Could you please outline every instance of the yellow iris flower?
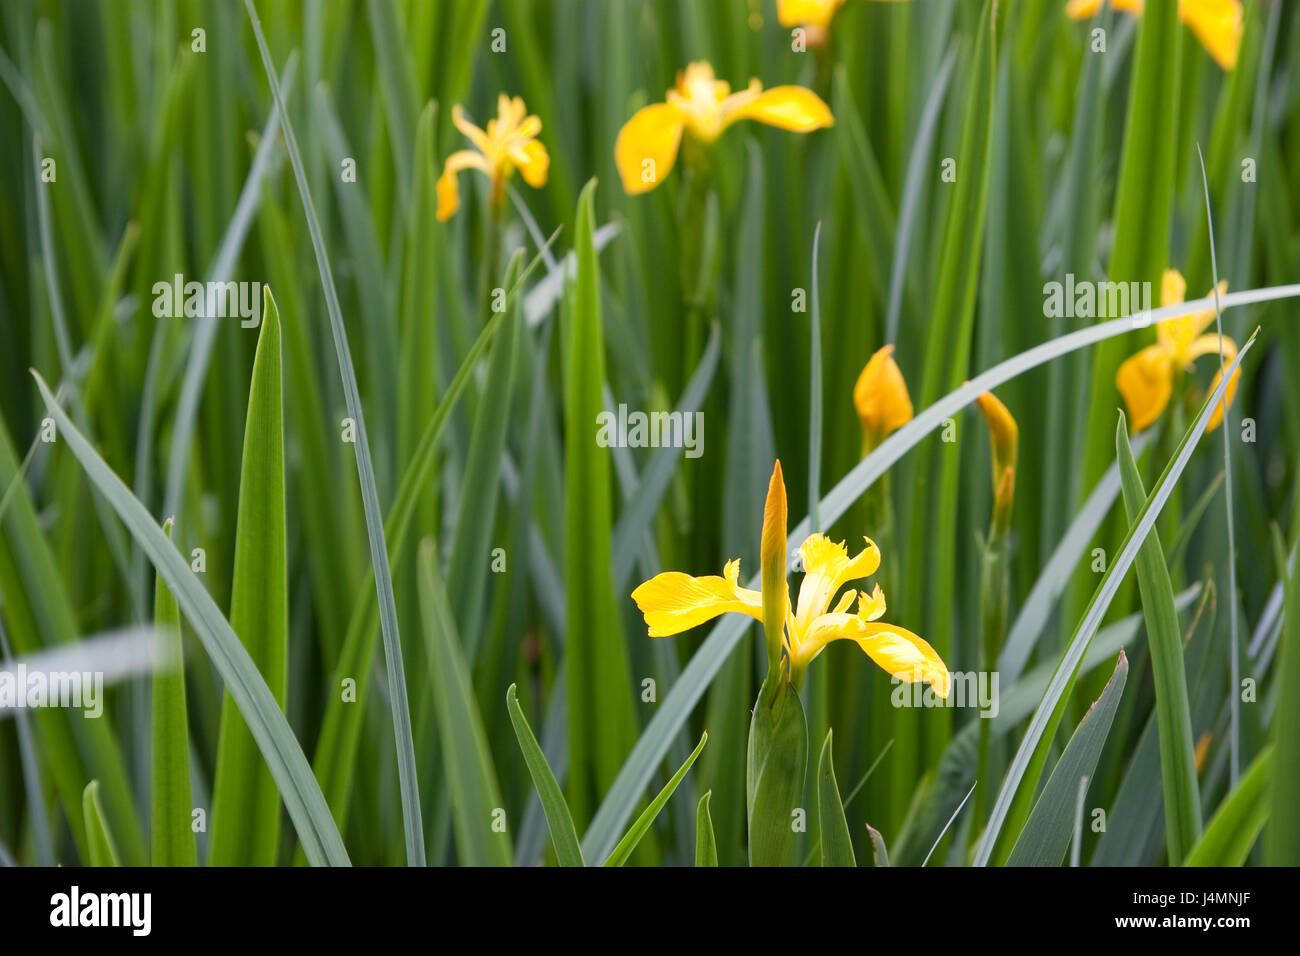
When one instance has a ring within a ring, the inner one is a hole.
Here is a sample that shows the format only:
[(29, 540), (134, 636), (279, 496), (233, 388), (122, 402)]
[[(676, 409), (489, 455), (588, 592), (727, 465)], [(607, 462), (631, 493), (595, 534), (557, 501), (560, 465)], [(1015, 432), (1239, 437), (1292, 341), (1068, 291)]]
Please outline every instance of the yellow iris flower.
[(507, 179), (517, 169), (532, 188), (540, 188), (546, 184), (549, 166), (549, 156), (543, 144), (535, 138), (543, 127), (537, 116), (528, 115), (523, 99), (500, 94), (498, 101), (498, 117), (487, 122), (486, 131), (468, 121), (459, 105), (453, 107), (453, 123), (476, 149), (456, 151), (448, 157), (437, 183), (437, 217), (440, 222), (450, 219), (459, 208), (457, 175), (461, 170), (474, 169), (487, 175), (492, 184), (491, 202), (494, 213), (501, 211)]
[[(770, 596), (739, 585), (739, 559), (727, 562), (722, 576), (693, 577), (679, 572), (663, 572), (638, 587), (632, 595), (643, 614), (651, 637), (671, 636), (691, 629), (725, 613), (741, 613), (763, 622), (765, 603), (783, 619), (782, 646), (789, 661), (791, 680), (798, 684), (809, 663), (833, 640), (852, 640), (884, 670), (903, 682), (927, 681), (938, 696), (946, 698), (950, 690), (950, 676), (942, 660), (928, 643), (907, 629), (878, 621), (886, 611), (885, 597), (878, 584), (871, 593), (850, 588), (835, 600), (844, 584), (873, 575), (881, 563), (880, 551), (870, 539), (859, 553), (850, 557), (844, 542), (835, 543), (819, 532), (809, 536), (798, 549), (805, 574), (793, 607), (783, 573)], [(778, 461), (770, 485), (763, 532), (763, 552), (784, 551), (785, 490)]]
[(913, 416), (913, 407), (903, 375), (893, 358), (894, 345), (886, 345), (875, 352), (864, 367), (855, 385), (853, 396), (855, 406), (862, 424), (865, 450), (871, 450), (888, 435), (911, 420)]
[(1016, 469), (1018, 453), (1018, 424), (1006, 407), (992, 392), (986, 392), (977, 397), (976, 403), (986, 422), (990, 434), (992, 454), (994, 501), (994, 526), (1005, 533), (1010, 523), (1010, 513), (1014, 495)]
[(716, 79), (712, 67), (703, 61), (692, 63), (678, 75), (675, 88), (667, 92), (666, 102), (640, 108), (621, 129), (615, 143), (615, 161), (626, 192), (633, 195), (651, 191), (672, 170), (684, 135), (704, 144), (712, 143), (730, 124), (743, 119), (751, 119), (787, 130), (805, 133), (834, 124), (830, 109), (814, 92), (798, 86), (780, 86), (764, 91), (758, 79), (752, 79), (746, 89), (733, 93), (728, 83)]
[[(1224, 70), (1232, 70), (1237, 62), (1243, 31), (1243, 12), (1240, 0), (1179, 0), (1179, 18), (1190, 27), (1205, 48)], [(1102, 0), (1070, 0), (1066, 8), (1067, 15), (1074, 19), (1090, 19), (1100, 8)], [(1143, 0), (1111, 0), (1111, 7), (1139, 17), (1143, 11)]]
[[(1118, 370), (1116, 384), (1125, 401), (1134, 432), (1141, 431), (1155, 421), (1164, 410), (1172, 394), (1175, 372), (1188, 369), (1196, 358), (1209, 354), (1220, 355), (1219, 337), (1216, 333), (1200, 334), (1215, 321), (1215, 311), (1210, 309), (1157, 325), (1158, 341), (1127, 359)], [(1186, 283), (1178, 270), (1165, 270), (1162, 281), (1162, 307), (1184, 302)], [(1215, 429), (1222, 421), (1225, 405), (1231, 405), (1240, 372), (1239, 368), (1228, 383), (1222, 404), (1213, 411), (1207, 430)], [(1222, 359), (1226, 366), (1236, 358), (1238, 350), (1234, 341), (1224, 335), (1222, 342)], [(1219, 295), (1226, 293), (1227, 283), (1225, 279), (1218, 284)], [(1221, 369), (1210, 386), (1212, 392), (1220, 381)]]

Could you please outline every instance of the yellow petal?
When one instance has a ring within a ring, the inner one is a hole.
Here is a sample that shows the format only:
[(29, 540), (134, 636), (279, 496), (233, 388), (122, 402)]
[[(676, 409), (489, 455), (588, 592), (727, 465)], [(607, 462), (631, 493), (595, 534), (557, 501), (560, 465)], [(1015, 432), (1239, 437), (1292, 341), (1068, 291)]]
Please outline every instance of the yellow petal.
[(740, 119), (751, 119), (786, 130), (801, 132), (808, 132), (833, 125), (833, 118), (829, 107), (814, 93), (802, 86), (777, 86), (765, 91), (732, 110), (722, 120), (723, 127)]
[(862, 635), (855, 638), (864, 652), (884, 670), (905, 683), (922, 680), (930, 684), (936, 695), (946, 699), (950, 691), (950, 675), (941, 658), (928, 643), (914, 633), (894, 625), (879, 623), (864, 623)]
[(546, 184), (549, 166), (549, 156), (543, 144), (539, 140), (532, 139), (511, 149), (511, 160), (521, 173), (528, 185), (534, 188), (540, 188)]
[(779, 23), (785, 27), (812, 26), (824, 29), (828, 27), (839, 7), (843, 5), (844, 0), (777, 0), (777, 14)]
[(666, 104), (657, 104), (641, 108), (620, 130), (615, 145), (615, 160), (625, 191), (631, 195), (644, 193), (656, 187), (662, 179), (668, 175), (675, 162), (682, 135), (683, 121), (681, 113), (676, 107)]
[(1172, 392), (1173, 362), (1168, 350), (1158, 344), (1143, 349), (1123, 362), (1117, 373), (1116, 384), (1125, 401), (1134, 433), (1143, 430), (1156, 420), (1165, 408)]
[[(1067, 4), (1066, 11), (1067, 16), (1076, 20), (1093, 18), (1100, 8), (1102, 0), (1072, 0)], [(1143, 11), (1143, 0), (1111, 0), (1111, 8), (1139, 16)]]
[(913, 418), (913, 408), (903, 375), (892, 357), (894, 345), (886, 345), (873, 354), (861, 372), (854, 389), (854, 403), (864, 430), (874, 444)]
[[(1222, 355), (1222, 363), (1220, 368), (1215, 374), (1210, 386), (1211, 395), (1222, 379), (1222, 370), (1236, 359), (1238, 352), (1237, 346), (1231, 338), (1224, 336), (1222, 340), (1222, 350), (1220, 354), (1220, 342), (1217, 334), (1207, 334), (1194, 341), (1188, 351), (1189, 358), (1194, 358), (1207, 354)], [(1234, 372), (1225, 390), (1223, 399), (1211, 414), (1207, 424), (1207, 431), (1212, 431), (1222, 423), (1226, 407), (1230, 407), (1236, 392), (1241, 369), (1237, 368)]]
[(843, 542), (835, 543), (818, 532), (808, 537), (799, 550), (805, 574), (799, 590), (796, 617), (799, 627), (806, 630), (815, 617), (826, 612), (832, 599), (842, 586), (849, 581), (865, 578), (875, 573), (880, 564), (880, 552), (876, 545), (867, 538), (865, 548), (851, 559)]
[(1232, 70), (1237, 62), (1243, 31), (1243, 12), (1240, 0), (1181, 0), (1179, 9), (1180, 17), (1192, 30), (1206, 49), (1224, 70)]
[(1167, 306), (1181, 303), (1185, 300), (1186, 281), (1179, 271), (1175, 269), (1166, 269), (1162, 274), (1161, 297), (1161, 306)]
[(458, 184), (456, 179), (457, 173), (463, 170), (473, 168), (490, 175), (490, 170), (482, 154), (468, 150), (462, 150), (453, 153), (447, 160), (442, 173), (437, 182), (437, 194), (438, 204), (436, 216), (439, 221), (447, 221), (459, 208)]
[(694, 577), (678, 572), (663, 572), (638, 587), (631, 595), (643, 613), (651, 637), (668, 636), (684, 632), (727, 612), (743, 613), (758, 620), (762, 620), (762, 600), (760, 592), (738, 586), (739, 560), (734, 560), (726, 566), (723, 577), (716, 576)]
[(453, 123), (456, 127), (481, 153), (488, 154), (491, 150), (491, 144), (487, 135), (483, 130), (466, 119), (461, 106), (458, 104), (453, 107), (452, 115)]
[(976, 403), (986, 421), (990, 434), (993, 451), (995, 481), (1000, 481), (1003, 472), (1015, 469), (1018, 450), (1018, 427), (1016, 421), (1004, 404), (989, 391), (977, 397)]

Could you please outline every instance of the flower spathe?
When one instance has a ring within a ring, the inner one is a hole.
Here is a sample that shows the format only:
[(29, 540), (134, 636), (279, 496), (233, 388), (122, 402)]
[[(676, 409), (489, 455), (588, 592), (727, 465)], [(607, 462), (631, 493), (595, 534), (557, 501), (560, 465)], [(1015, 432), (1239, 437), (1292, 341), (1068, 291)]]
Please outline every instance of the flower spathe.
[(615, 159), (625, 191), (629, 194), (645, 193), (656, 187), (674, 166), (683, 137), (688, 136), (704, 144), (712, 142), (737, 120), (751, 119), (791, 131), (808, 132), (834, 124), (830, 109), (814, 92), (798, 86), (780, 86), (764, 91), (759, 81), (753, 78), (745, 89), (733, 93), (728, 83), (716, 79), (710, 63), (694, 62), (678, 74), (675, 88), (667, 92), (665, 102), (647, 106), (636, 112), (621, 129), (615, 142)]
[(453, 106), (453, 124), (476, 148), (456, 151), (448, 157), (437, 183), (437, 219), (446, 222), (459, 209), (458, 172), (473, 168), (486, 175), (492, 183), (492, 203), (494, 211), (498, 211), (504, 199), (506, 182), (516, 169), (531, 187), (540, 188), (546, 184), (549, 166), (549, 156), (543, 144), (536, 138), (543, 127), (539, 118), (528, 114), (523, 99), (502, 94), (498, 97), (498, 116), (487, 122), (485, 130), (468, 121), (459, 105)]
[[(927, 681), (938, 696), (946, 699), (950, 689), (950, 674), (935, 650), (919, 636), (903, 628), (879, 621), (886, 611), (885, 595), (877, 584), (871, 592), (850, 588), (839, 594), (845, 584), (872, 576), (880, 566), (881, 552), (869, 538), (856, 556), (849, 553), (844, 542), (834, 542), (819, 532), (809, 536), (798, 549), (804, 576), (792, 606), (784, 577), (771, 595), (744, 587), (739, 582), (739, 559), (727, 562), (722, 576), (693, 577), (679, 572), (663, 572), (638, 587), (631, 595), (644, 615), (651, 638), (679, 634), (726, 613), (741, 613), (762, 622), (765, 603), (784, 613), (783, 650), (789, 661), (791, 678), (797, 682), (813, 659), (833, 640), (851, 640), (884, 670), (903, 682)], [(779, 511), (769, 505), (775, 493), (785, 497), (777, 464), (766, 514)]]
[[(1232, 70), (1237, 63), (1243, 32), (1243, 12), (1240, 0), (1179, 0), (1179, 17), (1196, 35), (1203, 46), (1224, 70)], [(1100, 9), (1102, 0), (1070, 0), (1066, 8), (1067, 16), (1076, 19), (1090, 19)], [(1144, 0), (1111, 0), (1111, 8), (1141, 17), (1144, 7)]]
[[(1172, 396), (1175, 372), (1189, 369), (1196, 358), (1206, 355), (1221, 356), (1225, 366), (1237, 357), (1238, 349), (1231, 337), (1223, 336), (1221, 353), (1218, 333), (1201, 334), (1215, 321), (1215, 309), (1209, 309), (1162, 323), (1157, 326), (1158, 343), (1142, 349), (1122, 363), (1117, 373), (1116, 384), (1125, 401), (1134, 432), (1141, 431), (1157, 420)], [(1162, 279), (1161, 306), (1175, 305), (1184, 301), (1186, 284), (1178, 270), (1166, 270)], [(1214, 410), (1206, 428), (1212, 430), (1222, 422), (1225, 406), (1231, 406), (1241, 372), (1238, 368), (1229, 381), (1223, 400)], [(1222, 375), (1221, 370), (1215, 374), (1210, 390), (1216, 389)], [(1217, 288), (1220, 295), (1227, 291), (1227, 282), (1223, 279)]]

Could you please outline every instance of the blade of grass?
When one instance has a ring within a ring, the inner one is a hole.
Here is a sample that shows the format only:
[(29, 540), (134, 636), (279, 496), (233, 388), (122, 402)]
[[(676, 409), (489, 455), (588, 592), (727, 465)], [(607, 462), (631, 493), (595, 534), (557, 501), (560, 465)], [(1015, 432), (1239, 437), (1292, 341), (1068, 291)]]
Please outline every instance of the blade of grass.
[[(1244, 865), (1251, 849), (1269, 819), (1270, 811), (1278, 808), (1268, 800), (1270, 784), (1276, 793), (1277, 781), (1275, 771), (1276, 746), (1270, 745), (1260, 751), (1239, 782), (1223, 800), (1198, 840), (1184, 859), (1184, 865), (1190, 867), (1239, 867)], [(1294, 813), (1294, 804), (1283, 808), (1286, 813)]]
[[(288, 577), (280, 322), (273, 294), (265, 287), (262, 323), (251, 378), (242, 458), (231, 598), (230, 626), (240, 638), (282, 711), (287, 697), (289, 638)], [(218, 866), (272, 866), (278, 857), (280, 804), (275, 782), (260, 755), (232, 694), (223, 695), (213, 792), (209, 863)]]
[(560, 866), (586, 866), (573, 821), (559, 784), (518, 703), (515, 684), (511, 684), (506, 695), (507, 705), (513, 727), (531, 777), (539, 795)]
[[(1154, 527), (1137, 555), (1136, 566), (1154, 680), (1164, 802), (1167, 846), (1171, 865), (1179, 866), (1201, 831), (1201, 809), (1180, 628), (1175, 607), (1173, 586), (1157, 532)], [(1134, 522), (1147, 496), (1128, 439), (1126, 417), (1120, 412), (1117, 426), (1116, 446), (1128, 519)]]
[(112, 835), (109, 830), (99, 798), (99, 781), (93, 780), (86, 785), (83, 794), (83, 810), (89, 848), (89, 865), (95, 867), (121, 867), (120, 859)]
[(602, 865), (608, 867), (618, 867), (622, 866), (653, 823), (659, 812), (669, 799), (698, 757), (708, 740), (708, 735), (706, 731), (692, 753), (641, 815), (633, 824)]
[(857, 865), (849, 829), (834, 772), (832, 749), (832, 731), (828, 731), (819, 758), (817, 795), (820, 845), (822, 866), (845, 866), (852, 867)]
[(712, 791), (706, 791), (697, 804), (696, 825), (696, 840), (695, 867), (718, 867), (717, 849), (709, 807)]
[(310, 861), (318, 865), (348, 865), (348, 856), (325, 800), (298, 743), (277, 702), (237, 635), (218, 609), (205, 588), (144, 507), (76, 429), (39, 374), (33, 373), (49, 414), (55, 419), (59, 434), (165, 580), (236, 701), (269, 766)]
[(421, 809), (401, 642), (384, 528), (361, 403), (335, 283), (301, 157), (261, 24), (252, 0), (244, 0), (280, 118), (291, 163), (302, 202), (321, 280), (348, 411), (356, 427), (356, 458), (385, 651), (386, 670), (395, 738), (408, 865), (417, 866), (426, 864)]
[[(153, 677), (151, 713), (151, 863), (155, 866), (196, 866), (197, 862), (194, 834), (191, 828), (192, 799), (188, 721), (179, 608), (164, 579), (158, 574), (155, 585), (154, 625), (157, 635), (157, 668)], [(163, 531), (170, 539), (171, 519), (163, 524)]]

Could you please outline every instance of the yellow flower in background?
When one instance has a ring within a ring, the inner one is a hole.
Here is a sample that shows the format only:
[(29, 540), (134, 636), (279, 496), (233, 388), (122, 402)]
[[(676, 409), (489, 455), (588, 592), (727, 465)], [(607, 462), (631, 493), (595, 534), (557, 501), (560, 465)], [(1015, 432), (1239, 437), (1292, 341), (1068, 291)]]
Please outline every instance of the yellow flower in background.
[(777, 14), (779, 23), (785, 28), (804, 27), (808, 33), (808, 41), (811, 46), (825, 41), (832, 19), (846, 0), (777, 0)]
[[(1202, 334), (1215, 320), (1215, 311), (1210, 309), (1157, 325), (1158, 341), (1127, 359), (1118, 370), (1116, 384), (1124, 398), (1134, 432), (1141, 431), (1155, 421), (1164, 410), (1172, 394), (1175, 371), (1189, 369), (1196, 358), (1206, 355), (1221, 355), (1218, 333)], [(1162, 281), (1161, 306), (1175, 305), (1184, 301), (1186, 284), (1178, 270), (1165, 270)], [(1239, 368), (1228, 383), (1222, 402), (1209, 419), (1208, 430), (1213, 430), (1221, 423), (1225, 405), (1230, 406), (1236, 390)], [(1224, 335), (1222, 342), (1222, 360), (1226, 365), (1235, 360), (1238, 350), (1234, 341)], [(1221, 370), (1216, 373), (1210, 388), (1212, 392), (1221, 380)], [(1219, 296), (1226, 292), (1228, 283), (1223, 279), (1218, 286)]]
[(855, 385), (853, 399), (862, 425), (864, 436), (864, 447), (870, 450), (891, 433), (912, 419), (913, 407), (904, 378), (893, 357), (894, 345), (886, 345), (874, 353), (864, 367)]
[[(722, 576), (693, 577), (679, 572), (663, 572), (638, 587), (631, 595), (644, 615), (651, 638), (679, 634), (726, 613), (740, 613), (764, 622), (765, 608), (777, 619), (783, 617), (782, 647), (789, 660), (791, 680), (797, 684), (811, 661), (833, 640), (852, 640), (884, 670), (903, 682), (927, 681), (938, 696), (947, 698), (951, 680), (944, 662), (926, 641), (906, 629), (878, 621), (886, 609), (884, 594), (878, 584), (871, 593), (850, 588), (835, 600), (844, 584), (874, 575), (882, 560), (878, 547), (867, 538), (865, 548), (851, 557), (843, 542), (836, 543), (818, 532), (807, 537), (798, 551), (804, 573), (796, 602), (792, 607), (783, 567), (768, 590), (760, 592), (739, 585), (739, 559), (727, 562)], [(785, 490), (778, 461), (770, 485), (763, 532), (764, 570), (768, 568), (770, 555), (784, 552)]]
[(486, 131), (468, 121), (459, 105), (453, 107), (453, 123), (476, 149), (456, 151), (448, 157), (437, 183), (437, 217), (440, 222), (450, 219), (459, 208), (457, 175), (461, 170), (474, 169), (487, 175), (492, 184), (491, 200), (494, 212), (499, 210), (504, 199), (506, 182), (516, 168), (532, 188), (543, 187), (547, 180), (549, 157), (545, 148), (536, 138), (543, 125), (536, 116), (528, 115), (523, 99), (500, 94), (498, 101), (498, 117), (487, 122)]
[(703, 61), (692, 63), (678, 75), (675, 88), (667, 92), (666, 102), (641, 108), (621, 129), (615, 143), (615, 160), (626, 192), (633, 195), (652, 191), (673, 167), (684, 135), (704, 144), (712, 143), (730, 124), (743, 119), (751, 119), (787, 130), (805, 133), (834, 124), (830, 109), (814, 92), (798, 86), (780, 86), (764, 91), (758, 79), (752, 79), (746, 89), (733, 93), (728, 83), (716, 79), (712, 67)]
[(1018, 425), (1006, 406), (989, 391), (977, 396), (976, 403), (988, 426), (992, 448), (994, 503), (994, 525), (1004, 531), (1009, 527), (1011, 506), (1014, 498), (1015, 476), (1018, 453)]
[[(1237, 62), (1243, 31), (1243, 12), (1240, 0), (1179, 0), (1179, 18), (1189, 26), (1209, 53), (1224, 70), (1232, 70)], [(1095, 15), (1101, 5), (1101, 0), (1072, 0), (1067, 5), (1066, 14), (1073, 19), (1088, 19)], [(1143, 0), (1110, 0), (1113, 8), (1138, 16), (1143, 13)]]

